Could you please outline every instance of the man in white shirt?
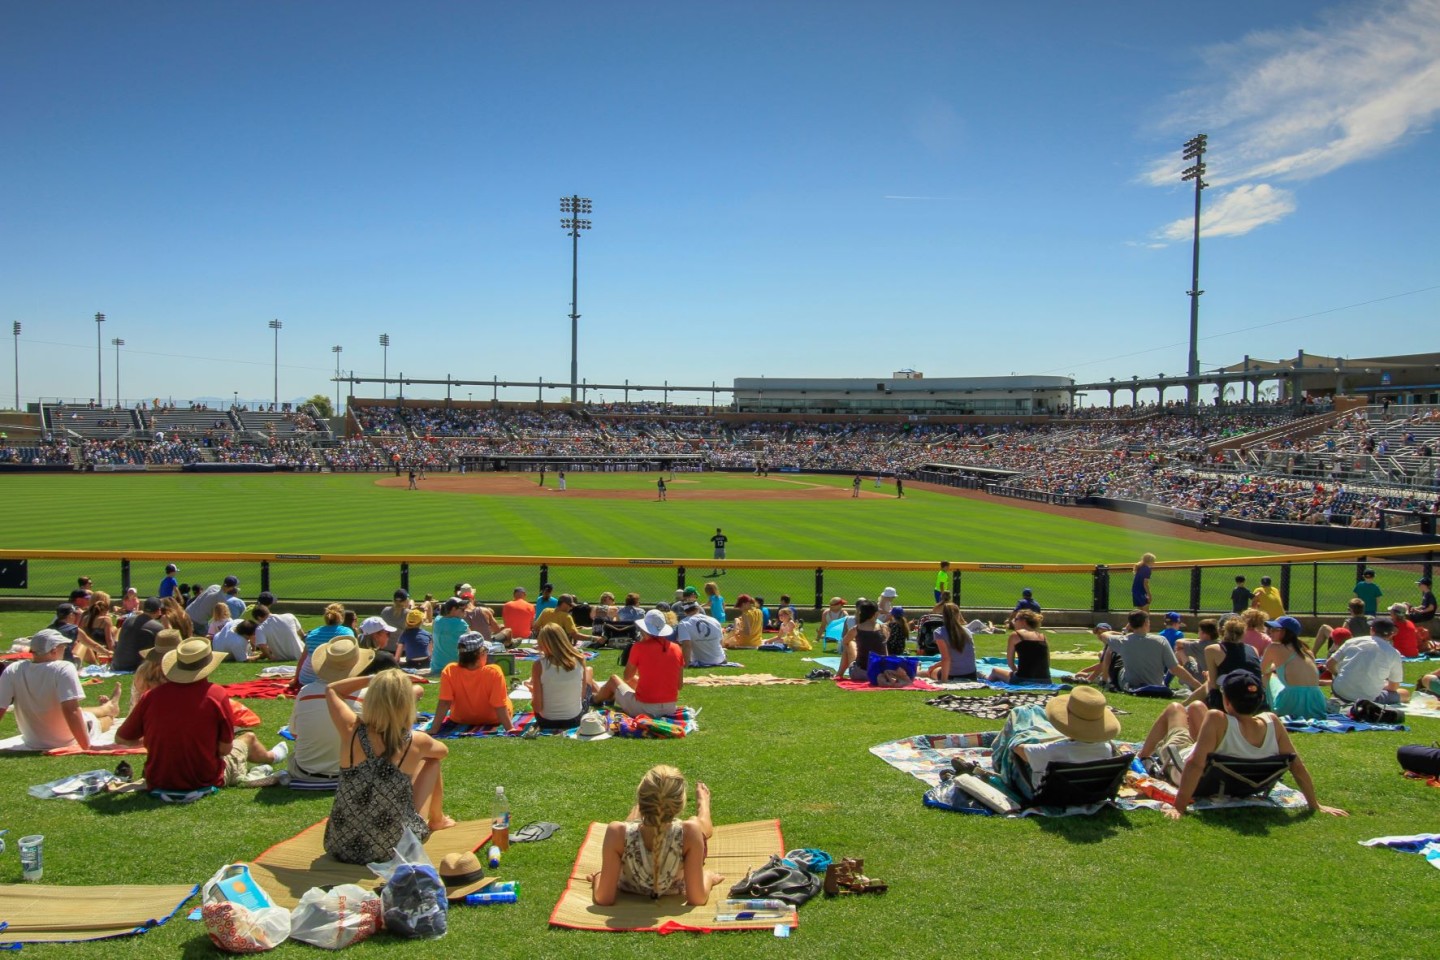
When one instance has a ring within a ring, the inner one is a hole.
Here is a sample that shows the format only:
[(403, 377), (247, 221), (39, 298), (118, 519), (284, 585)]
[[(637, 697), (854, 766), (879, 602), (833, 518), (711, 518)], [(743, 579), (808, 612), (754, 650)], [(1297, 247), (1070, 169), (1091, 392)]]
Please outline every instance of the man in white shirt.
[[(318, 679), (301, 687), (293, 707), (289, 727), (295, 738), (294, 748), (290, 755), (289, 766), (292, 777), (308, 780), (338, 779), (341, 748), (340, 736), (330, 717), (326, 701), (326, 688), (330, 683), (360, 674), (375, 658), (375, 650), (360, 648), (353, 637), (340, 636), (317, 648), (310, 659)], [(347, 697), (353, 710), (359, 711), (364, 691), (359, 691)]]
[(691, 601), (683, 606), (684, 618), (677, 625), (676, 635), (684, 652), (686, 664), (690, 666), (716, 666), (726, 661), (726, 655), (722, 645), (723, 629), (717, 620), (702, 612), (698, 603)]
[(304, 631), (296, 617), (289, 613), (273, 613), (264, 605), (256, 605), (251, 612), (257, 625), (254, 641), (256, 647), (268, 659), (274, 661), (297, 661), (302, 652)]
[(231, 619), (220, 628), (212, 639), (212, 650), (229, 654), (230, 661), (236, 663), (246, 662), (249, 658), (250, 650), (250, 639), (255, 635), (257, 627), (256, 622), (240, 619)]
[(55, 630), (45, 629), (30, 637), (31, 661), (16, 661), (0, 675), (0, 720), (14, 705), (18, 726), (26, 748), (41, 751), (73, 746), (89, 750), (94, 736), (110, 729), (118, 716), (121, 688), (118, 682), (110, 698), (102, 697), (99, 707), (85, 708), (81, 705), (85, 697), (75, 665), (62, 657), (71, 641)]
[(1396, 630), (1394, 621), (1387, 617), (1377, 617), (1371, 623), (1371, 637), (1349, 640), (1330, 656), (1327, 666), (1333, 677), (1332, 691), (1337, 698), (1351, 702), (1367, 700), (1380, 704), (1394, 705), (1408, 699), (1409, 691), (1402, 691), (1399, 685), (1404, 678), (1403, 659), (1390, 640)]

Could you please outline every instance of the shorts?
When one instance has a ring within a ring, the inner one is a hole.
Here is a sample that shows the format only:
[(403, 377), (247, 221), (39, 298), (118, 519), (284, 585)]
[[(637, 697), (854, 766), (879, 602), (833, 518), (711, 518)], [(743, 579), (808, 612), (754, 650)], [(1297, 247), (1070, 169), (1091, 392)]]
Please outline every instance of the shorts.
[(726, 553), (725, 548), (716, 548), (714, 551), (714, 559), (726, 559)]
[(232, 787), (244, 781), (249, 768), (248, 757), (248, 749), (246, 744), (237, 740), (224, 761), (224, 769), (223, 786)]
[(614, 701), (615, 706), (623, 712), (631, 716), (648, 716), (653, 718), (669, 716), (675, 713), (677, 706), (676, 702), (662, 703), (647, 703), (638, 700), (633, 689), (621, 681), (617, 686), (617, 690)]
[(571, 718), (566, 718), (558, 720), (544, 717), (537, 714), (536, 719), (539, 728), (543, 730), (569, 730), (578, 726), (584, 714), (583, 712)]
[(1401, 702), (1399, 692), (1391, 690), (1383, 690), (1373, 698), (1373, 702), (1383, 705), (1399, 705)]

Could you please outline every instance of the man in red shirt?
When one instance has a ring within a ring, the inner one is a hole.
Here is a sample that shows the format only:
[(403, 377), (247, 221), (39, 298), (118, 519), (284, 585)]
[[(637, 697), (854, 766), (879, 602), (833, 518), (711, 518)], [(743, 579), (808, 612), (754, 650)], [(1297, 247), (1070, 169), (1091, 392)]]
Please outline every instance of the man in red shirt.
[(535, 607), (526, 598), (526, 590), (518, 585), (513, 592), (513, 599), (502, 606), (502, 619), (508, 629), (513, 641), (517, 641), (530, 638), (532, 626), (535, 619)]
[(223, 690), (206, 679), (226, 655), (214, 652), (205, 638), (191, 638), (163, 656), (160, 667), (166, 681), (145, 694), (116, 733), (115, 741), (120, 746), (146, 746), (145, 781), (150, 789), (183, 792), (233, 785), (243, 781), (251, 763), (280, 764), (289, 753), (283, 741), (273, 752), (265, 749), (251, 732), (236, 735), (232, 708)]
[(661, 611), (651, 610), (638, 625), (642, 638), (630, 648), (624, 679), (614, 675), (596, 691), (592, 700), (598, 703), (612, 700), (618, 709), (632, 716), (664, 717), (675, 713), (679, 691), (683, 685), (684, 654), (681, 645), (670, 640), (674, 630)]
[(1409, 609), (1405, 603), (1397, 603), (1389, 606), (1389, 612), (1395, 623), (1396, 631), (1390, 639), (1393, 646), (1404, 658), (1414, 658), (1420, 656), (1418, 631), (1415, 625), (1408, 617)]

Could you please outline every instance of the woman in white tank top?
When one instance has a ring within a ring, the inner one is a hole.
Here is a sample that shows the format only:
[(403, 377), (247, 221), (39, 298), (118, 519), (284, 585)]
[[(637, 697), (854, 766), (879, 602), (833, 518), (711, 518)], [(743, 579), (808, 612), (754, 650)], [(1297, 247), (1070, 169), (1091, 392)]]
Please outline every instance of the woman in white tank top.
[(595, 688), (592, 670), (585, 662), (583, 653), (577, 649), (559, 624), (548, 624), (539, 631), (536, 644), (541, 658), (533, 664), (530, 683), (533, 707), (541, 729), (569, 729), (578, 725), (588, 697)]

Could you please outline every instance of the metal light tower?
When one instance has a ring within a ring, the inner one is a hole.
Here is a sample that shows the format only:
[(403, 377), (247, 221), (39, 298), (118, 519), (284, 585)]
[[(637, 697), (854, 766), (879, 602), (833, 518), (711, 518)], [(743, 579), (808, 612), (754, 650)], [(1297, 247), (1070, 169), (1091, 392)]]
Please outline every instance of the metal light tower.
[(283, 323), (277, 319), (273, 319), (268, 322), (268, 326), (274, 333), (274, 386), (273, 401), (274, 405), (278, 407), (278, 336), (279, 332), (283, 327)]
[(125, 346), (126, 340), (119, 338), (112, 338), (111, 343), (116, 349), (116, 357), (115, 361), (116, 371), (115, 383), (116, 407), (122, 406), (123, 402), (121, 397), (120, 380), (120, 347)]
[(334, 345), (331, 352), (335, 355), (336, 369), (336, 402), (335, 407), (332, 413), (337, 416), (340, 414), (340, 356), (344, 349), (341, 345)]
[(390, 339), (388, 333), (383, 333), (379, 335), (379, 343), (382, 347), (382, 399), (388, 398), (388, 348), (390, 344)]
[(1194, 162), (1182, 172), (1182, 182), (1194, 180), (1194, 222), (1191, 289), (1186, 293), (1190, 298), (1190, 328), (1187, 376), (1190, 380), (1187, 392), (1189, 406), (1194, 406), (1198, 391), (1198, 385), (1195, 381), (1199, 373), (1198, 346), (1198, 299), (1204, 292), (1199, 287), (1201, 192), (1208, 186), (1203, 179), (1206, 167), (1203, 158), (1207, 148), (1207, 135), (1202, 133), (1183, 144), (1182, 159)]
[(572, 349), (570, 383), (570, 394), (572, 404), (578, 402), (578, 270), (578, 240), (581, 230), (590, 230), (592, 225), (590, 220), (580, 218), (581, 214), (589, 215), (592, 211), (591, 199), (572, 196), (560, 199), (560, 208), (562, 213), (570, 214), (569, 218), (562, 218), (561, 222), (562, 228), (568, 231), (572, 239), (572, 310), (570, 316), (572, 323)]
[(101, 326), (106, 320), (105, 314), (98, 312), (93, 316), (96, 323), (97, 341), (97, 394), (96, 401), (98, 406), (103, 406), (102, 350), (101, 333)]
[(14, 320), (12, 329), (14, 348), (15, 401), (15, 408), (17, 412), (20, 411), (19, 369), (18, 356), (18, 342), (22, 329), (22, 323)]

